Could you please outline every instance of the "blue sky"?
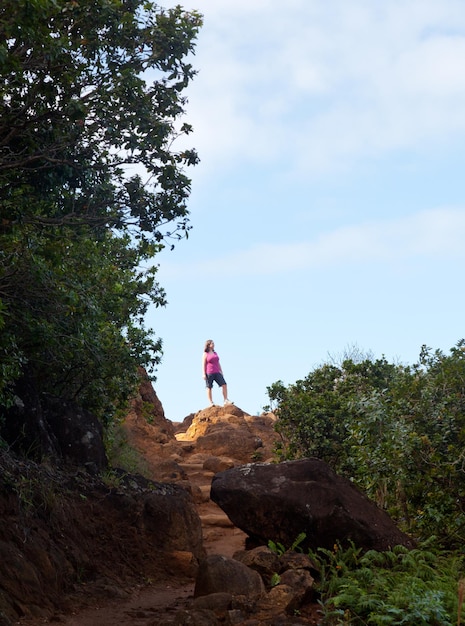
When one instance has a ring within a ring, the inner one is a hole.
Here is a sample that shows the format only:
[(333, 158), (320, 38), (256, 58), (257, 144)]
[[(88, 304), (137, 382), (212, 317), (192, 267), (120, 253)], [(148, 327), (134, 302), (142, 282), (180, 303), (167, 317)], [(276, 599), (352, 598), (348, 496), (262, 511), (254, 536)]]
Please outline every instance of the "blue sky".
[[(194, 0), (184, 8), (197, 10), (205, 16), (192, 63), (199, 72), (189, 88), (186, 121), (195, 127), (187, 145), (197, 148), (202, 163), (189, 170), (193, 188), (189, 204), (192, 229), (188, 240), (157, 256), (159, 282), (167, 291), (168, 307), (149, 311), (147, 322), (163, 340), (164, 356), (154, 385), (168, 418), (175, 422), (207, 406), (201, 364), (204, 340), (214, 339), (228, 385), (230, 399), (249, 414), (258, 414), (268, 402), (266, 388), (278, 380), (290, 385), (318, 366), (354, 349), (399, 363), (414, 364), (423, 344), (446, 352), (464, 336), (465, 186), (465, 7), (462, 0), (286, 0)], [(220, 390), (214, 387), (214, 400), (221, 401)], [(167, 8), (178, 2), (160, 2)]]

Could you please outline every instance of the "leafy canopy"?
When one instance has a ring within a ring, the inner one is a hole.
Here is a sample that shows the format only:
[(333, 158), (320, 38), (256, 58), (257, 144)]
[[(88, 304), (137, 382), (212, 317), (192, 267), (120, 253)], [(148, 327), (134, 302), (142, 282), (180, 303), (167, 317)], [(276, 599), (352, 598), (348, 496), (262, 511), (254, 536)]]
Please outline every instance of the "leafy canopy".
[(153, 367), (160, 359), (161, 343), (143, 323), (148, 304), (165, 305), (165, 293), (157, 283), (153, 258), (165, 245), (188, 235), (189, 225), (187, 203), (191, 183), (184, 170), (199, 160), (194, 150), (174, 150), (175, 139), (193, 130), (181, 120), (187, 102), (182, 92), (196, 73), (185, 58), (192, 53), (202, 18), (179, 7), (167, 10), (142, 0), (3, 0), (0, 11), (0, 408), (11, 404), (16, 379), (27, 374), (41, 390), (75, 400), (102, 416), (109, 415), (131, 390), (138, 365)]
[(279, 380), (267, 389), (278, 417), (277, 428), (282, 436), (280, 454), (285, 458), (316, 456), (326, 461), (334, 470), (352, 480), (383, 508), (407, 531), (425, 540), (434, 534), (443, 547), (452, 548), (462, 545), (465, 537), (465, 341), (461, 339), (448, 355), (423, 346), (418, 362), (412, 366), (396, 365), (381, 359), (347, 357), (339, 364), (325, 364), (312, 371), (306, 378), (286, 387)]

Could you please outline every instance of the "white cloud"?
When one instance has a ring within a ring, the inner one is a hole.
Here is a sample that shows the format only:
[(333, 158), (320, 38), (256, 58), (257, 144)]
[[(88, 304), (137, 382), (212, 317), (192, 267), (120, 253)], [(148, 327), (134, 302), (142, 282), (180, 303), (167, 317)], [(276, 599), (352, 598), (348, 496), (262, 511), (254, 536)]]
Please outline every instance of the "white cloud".
[(226, 167), (236, 162), (268, 162), (287, 154), (288, 166), (309, 174), (345, 169), (361, 158), (382, 156), (400, 149), (416, 150), (420, 144), (445, 140), (465, 132), (465, 15), (461, 0), (392, 0), (388, 3), (370, 2), (366, 0), (294, 0), (284, 5), (276, 0), (198, 0), (194, 7), (205, 15), (205, 26), (200, 32), (194, 65), (200, 72), (191, 86), (188, 116), (196, 133), (190, 138), (200, 153), (202, 165), (194, 175), (206, 175), (221, 164)]
[(465, 208), (438, 208), (399, 219), (365, 223), (341, 228), (322, 234), (314, 240), (282, 243), (277, 244), (261, 243), (244, 250), (240, 250), (215, 259), (181, 264), (163, 263), (163, 274), (167, 277), (183, 279), (208, 275), (210, 279), (216, 276), (226, 277), (280, 274), (323, 267), (353, 264), (381, 263), (400, 264), (411, 258), (436, 260), (457, 259), (463, 260), (465, 256)]

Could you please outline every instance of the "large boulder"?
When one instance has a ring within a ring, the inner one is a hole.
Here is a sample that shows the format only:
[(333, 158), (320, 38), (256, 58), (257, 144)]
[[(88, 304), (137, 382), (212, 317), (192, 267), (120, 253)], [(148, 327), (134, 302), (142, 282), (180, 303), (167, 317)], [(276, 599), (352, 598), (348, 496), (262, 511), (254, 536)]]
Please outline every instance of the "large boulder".
[(414, 541), (399, 530), (388, 515), (374, 504), (348, 480), (339, 476), (324, 462), (315, 457), (278, 464), (251, 464), (226, 470), (215, 475), (212, 480), (211, 499), (221, 507), (235, 525), (246, 533), (258, 544), (266, 544), (271, 540), (289, 548), (301, 533), (307, 534), (301, 547), (315, 549), (321, 547), (331, 549), (337, 541), (346, 546), (350, 542), (365, 549), (386, 550), (398, 544), (414, 548)]

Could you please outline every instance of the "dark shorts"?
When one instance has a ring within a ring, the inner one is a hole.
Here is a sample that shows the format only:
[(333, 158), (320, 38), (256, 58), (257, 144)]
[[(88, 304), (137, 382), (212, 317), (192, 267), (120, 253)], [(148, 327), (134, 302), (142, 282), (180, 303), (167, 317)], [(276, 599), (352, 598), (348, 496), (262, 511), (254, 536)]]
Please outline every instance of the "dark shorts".
[(211, 389), (213, 387), (213, 383), (215, 382), (221, 387), (225, 385), (226, 385), (226, 381), (221, 373), (214, 373), (212, 374), (207, 374), (206, 383), (206, 387)]

